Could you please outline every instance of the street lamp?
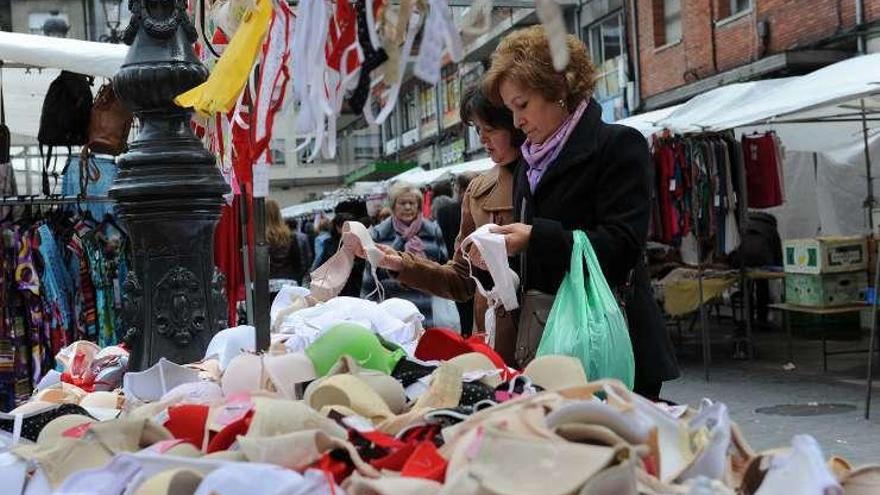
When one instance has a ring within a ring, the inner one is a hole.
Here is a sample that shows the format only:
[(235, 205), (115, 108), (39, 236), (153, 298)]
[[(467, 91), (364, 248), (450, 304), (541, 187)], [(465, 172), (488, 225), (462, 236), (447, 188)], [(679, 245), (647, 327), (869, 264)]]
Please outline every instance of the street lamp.
[(107, 41), (111, 43), (118, 43), (122, 40), (119, 36), (118, 31), (120, 25), (121, 11), (121, 0), (101, 0), (102, 5), (105, 17), (105, 22), (107, 27), (110, 31), (110, 36), (102, 35), (99, 41)]
[(45, 36), (65, 38), (70, 28), (69, 24), (64, 18), (60, 17), (60, 13), (57, 9), (50, 11), (50, 17), (45, 20), (42, 27), (42, 30)]

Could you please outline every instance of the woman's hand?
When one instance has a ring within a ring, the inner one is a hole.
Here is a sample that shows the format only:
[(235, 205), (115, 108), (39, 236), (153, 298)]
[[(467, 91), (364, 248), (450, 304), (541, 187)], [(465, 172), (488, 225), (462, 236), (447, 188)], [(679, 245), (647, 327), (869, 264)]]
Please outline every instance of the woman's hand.
[(383, 254), (383, 255), (379, 262), (379, 267), (387, 269), (394, 272), (401, 272), (403, 269), (403, 259), (397, 251), (385, 245), (377, 244), (376, 246)]
[(511, 224), (497, 227), (491, 229), (491, 233), (504, 234), (506, 246), (508, 256), (514, 256), (526, 250), (529, 245), (532, 229), (531, 225), (520, 223)]
[[(376, 247), (384, 254), (378, 263), (378, 267), (397, 272), (403, 271), (403, 260), (397, 251), (387, 246), (380, 244), (376, 244)], [(368, 259), (360, 241), (357, 236), (349, 232), (343, 234), (342, 239), (342, 248), (357, 257), (363, 259)]]

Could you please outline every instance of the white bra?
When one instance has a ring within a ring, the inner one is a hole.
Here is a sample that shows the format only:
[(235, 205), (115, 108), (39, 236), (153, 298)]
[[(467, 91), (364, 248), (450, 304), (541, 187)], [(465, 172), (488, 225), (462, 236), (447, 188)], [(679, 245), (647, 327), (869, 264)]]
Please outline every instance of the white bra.
[[(499, 306), (503, 306), (505, 310), (512, 311), (519, 307), (517, 296), (519, 281), (517, 274), (509, 267), (509, 263), (504, 235), (492, 233), (491, 229), (498, 226), (493, 224), (487, 224), (480, 227), (467, 237), (461, 244), (460, 248), (465, 259), (468, 263), (471, 278), (475, 281), (478, 292), (486, 298), (489, 304), (485, 316), (485, 324), (489, 346), (494, 346), (496, 325), (495, 312)], [(475, 246), (479, 251), (486, 265), (494, 283), (493, 289), (487, 291), (478, 278), (473, 275), (473, 267), (468, 255), (468, 249), (471, 245)]]

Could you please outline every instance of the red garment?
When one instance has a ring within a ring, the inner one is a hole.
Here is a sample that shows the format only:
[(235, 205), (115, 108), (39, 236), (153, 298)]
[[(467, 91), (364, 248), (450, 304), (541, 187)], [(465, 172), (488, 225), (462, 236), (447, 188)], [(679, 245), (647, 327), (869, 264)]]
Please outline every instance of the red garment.
[(206, 426), (210, 409), (205, 405), (189, 404), (173, 406), (168, 409), (169, 419), (165, 422), (164, 427), (169, 430), (176, 439), (180, 439), (192, 444), (197, 448), (201, 449), (203, 445)]
[(684, 184), (679, 184), (676, 178), (676, 155), (681, 153), (680, 147), (677, 151), (672, 142), (655, 140), (654, 149), (654, 158), (656, 171), (657, 189), (657, 199), (659, 203), (660, 223), (658, 230), (661, 236), (659, 240), (665, 244), (671, 244), (682, 235), (679, 214), (674, 204), (675, 197), (683, 194)]
[(432, 190), (429, 188), (423, 193), (422, 216), (427, 219), (432, 219), (432, 208), (433, 194)]
[(417, 446), (413, 443), (399, 448), (388, 455), (379, 459), (374, 460), (369, 462), (373, 467), (379, 470), (386, 470), (396, 472), (402, 471), (408, 460), (413, 454)]
[(343, 55), (345, 55), (345, 66), (347, 74), (354, 74), (359, 68), (361, 64), (360, 52), (357, 48), (357, 24), (356, 11), (348, 0), (337, 0), (334, 14), (330, 21), (328, 36), (328, 41), (325, 47), (325, 54), (328, 67), (337, 72), (342, 72)]
[(228, 322), (230, 326), (235, 326), (237, 321), (237, 302), (244, 299), (244, 277), (241, 250), (241, 239), (239, 221), (240, 196), (235, 196), (232, 206), (227, 205), (222, 208), (222, 214), (214, 233), (214, 259), (218, 270), (226, 276), (226, 286), (228, 309)]
[(424, 361), (431, 361), (435, 360), (444, 361), (449, 360), (459, 355), (472, 352), (471, 348), (464, 339), (457, 333), (451, 330), (438, 328), (431, 328), (426, 331), (419, 340), (415, 353), (415, 357)]
[(226, 450), (233, 445), (239, 435), (245, 435), (247, 432), (253, 419), (254, 411), (250, 410), (242, 418), (227, 425), (210, 440), (207, 450), (207, 454)]
[(333, 476), (335, 483), (341, 485), (354, 471), (353, 463), (346, 452), (337, 450), (324, 453), (321, 458), (310, 466), (311, 468), (318, 469)]
[(439, 453), (436, 446), (431, 441), (425, 441), (417, 445), (415, 450), (401, 470), (401, 476), (427, 479), (443, 483), (445, 478), (447, 462)]
[(477, 352), (486, 355), (498, 369), (502, 370), (502, 379), (509, 380), (516, 374), (510, 372), (502, 357), (483, 340), (481, 336), (475, 336), (465, 339), (460, 335), (452, 330), (437, 328), (431, 328), (426, 331), (420, 339), (415, 352), (415, 357), (424, 361), (445, 361), (465, 353)]
[(768, 208), (782, 205), (784, 201), (781, 180), (781, 165), (778, 145), (774, 133), (766, 133), (762, 135), (743, 135), (742, 140), (743, 155), (746, 175), (748, 206), (754, 208)]

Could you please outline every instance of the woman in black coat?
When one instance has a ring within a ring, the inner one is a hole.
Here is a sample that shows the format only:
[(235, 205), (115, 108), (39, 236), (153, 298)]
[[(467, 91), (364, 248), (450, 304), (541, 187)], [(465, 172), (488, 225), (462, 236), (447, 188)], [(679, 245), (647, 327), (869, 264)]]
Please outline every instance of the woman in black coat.
[(663, 381), (679, 377), (678, 367), (662, 315), (651, 293), (644, 258), (650, 214), (650, 191), (652, 164), (646, 141), (638, 131), (628, 127), (603, 123), (600, 106), (592, 98), (595, 70), (591, 65), (584, 45), (572, 35), (566, 35), (570, 62), (562, 73), (554, 71), (551, 53), (543, 27), (535, 26), (512, 33), (502, 41), (493, 54), (491, 67), (484, 79), (488, 95), (513, 111), (514, 125), (527, 135), (514, 187), (514, 206), (517, 222), (497, 229), (507, 237), (508, 255), (525, 254), (524, 292), (533, 289), (554, 295), (569, 269), (575, 229), (584, 231), (592, 244), (609, 285), (617, 294), (626, 312), (636, 365), (635, 391), (649, 398), (657, 399)]

